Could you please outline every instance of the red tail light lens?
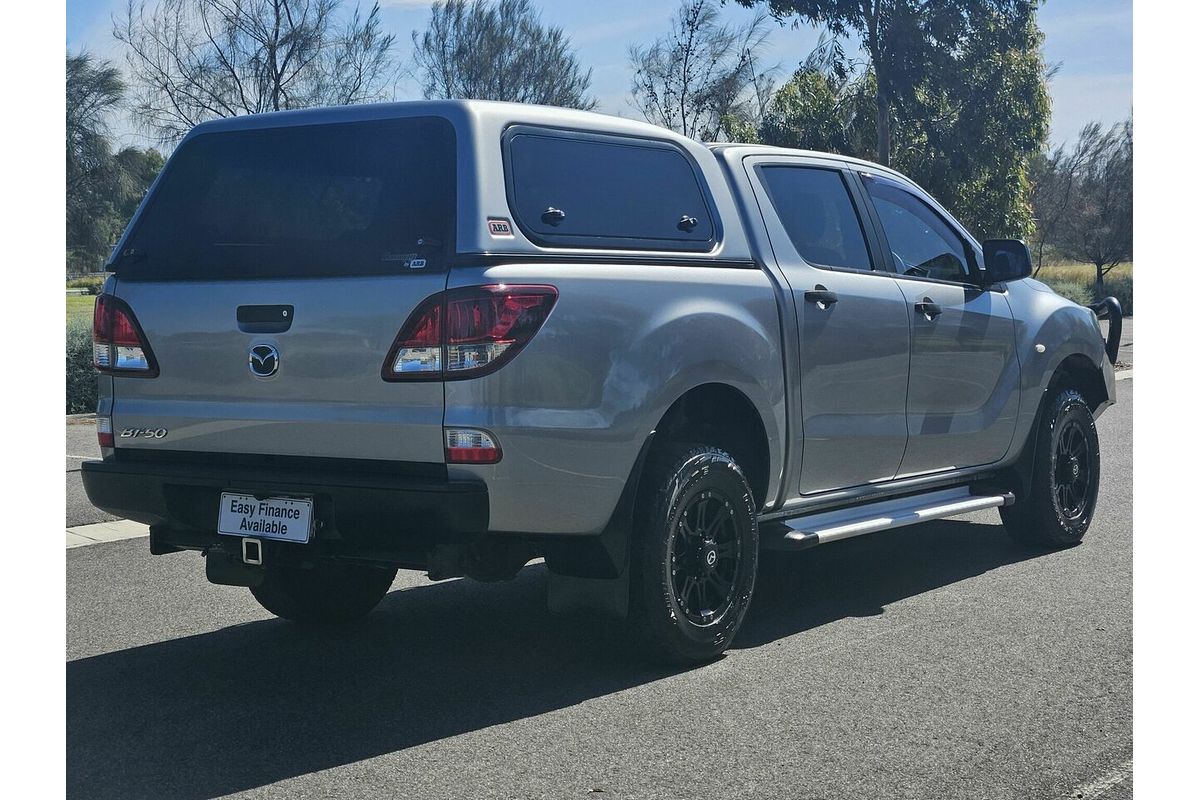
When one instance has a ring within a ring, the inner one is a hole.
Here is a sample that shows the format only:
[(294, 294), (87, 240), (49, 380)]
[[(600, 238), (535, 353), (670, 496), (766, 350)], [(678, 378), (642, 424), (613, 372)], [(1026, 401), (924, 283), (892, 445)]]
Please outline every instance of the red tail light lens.
[(103, 448), (111, 448), (115, 445), (111, 417), (98, 416), (96, 419), (96, 426), (97, 438), (99, 446)]
[(446, 380), (476, 377), (493, 371), (509, 361), (533, 338), (547, 318), (557, 298), (557, 290), (551, 286), (490, 285), (449, 290), (428, 298), (417, 307), (403, 326), (383, 365), (383, 378), (390, 381), (411, 380)]
[(95, 305), (93, 323), (93, 362), (97, 370), (105, 373), (144, 377), (154, 377), (158, 375), (158, 367), (143, 333), (132, 311), (125, 302), (111, 295), (98, 295)]

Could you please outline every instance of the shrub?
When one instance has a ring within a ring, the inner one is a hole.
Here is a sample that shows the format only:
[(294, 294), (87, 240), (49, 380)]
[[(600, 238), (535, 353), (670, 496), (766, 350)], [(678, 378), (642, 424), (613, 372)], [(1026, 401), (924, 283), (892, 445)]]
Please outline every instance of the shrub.
[(96, 410), (98, 392), (97, 377), (93, 367), (92, 338), (90, 320), (82, 319), (68, 321), (66, 340), (66, 413), (81, 413), (92, 412)]
[(1115, 278), (1109, 277), (1104, 284), (1104, 296), (1113, 296), (1120, 302), (1124, 316), (1131, 316), (1133, 312), (1133, 281), (1132, 276), (1123, 276)]
[(104, 273), (97, 273), (73, 278), (66, 281), (66, 287), (76, 289), (85, 289), (89, 295), (99, 295), (106, 277)]
[(1094, 302), (1092, 298), (1093, 292), (1092, 288), (1088, 285), (1067, 281), (1045, 281), (1046, 285), (1065, 298), (1081, 305), (1089, 305)]

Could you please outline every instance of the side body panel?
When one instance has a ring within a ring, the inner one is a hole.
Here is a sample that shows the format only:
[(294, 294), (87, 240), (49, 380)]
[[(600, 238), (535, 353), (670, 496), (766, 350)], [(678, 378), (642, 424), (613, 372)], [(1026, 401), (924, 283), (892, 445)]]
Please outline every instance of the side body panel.
[(451, 466), (451, 475), (472, 475), (488, 482), (492, 531), (556, 534), (595, 534), (608, 522), (641, 447), (670, 406), (688, 390), (707, 383), (726, 384), (744, 394), (762, 418), (770, 446), (769, 499), (776, 495), (784, 451), (779, 434), (786, 422), (776, 295), (767, 276), (759, 269), (638, 263), (636, 259), (627, 264), (522, 262), (486, 267), (459, 266), (451, 274), (450, 287), (494, 283), (544, 282), (556, 286), (560, 297), (542, 330), (514, 360), (498, 372), (477, 379), (446, 382), (445, 425), (480, 427), (496, 434), (505, 453), (501, 463), (490, 466)]
[[(890, 480), (900, 467), (908, 436), (904, 411), (909, 371), (909, 327), (903, 298), (895, 282), (886, 276), (877, 274), (832, 273), (825, 275), (813, 267), (795, 263), (787, 272), (796, 291), (800, 341), (799, 364), (802, 416), (797, 429), (803, 460), (798, 487), (801, 495)], [(823, 286), (837, 293), (839, 301), (825, 310), (803, 299), (805, 290)]]
[[(1009, 283), (1007, 289), (1008, 299), (1014, 313), (1017, 352), (1021, 360), (1021, 399), (1013, 445), (1009, 452), (1009, 459), (1015, 458), (1033, 426), (1041, 399), (1057, 369), (1071, 356), (1083, 356), (1101, 373), (1107, 398), (1093, 413), (1098, 416), (1117, 399), (1114, 368), (1105, 355), (1103, 335), (1097, 320), (1091, 311), (1061, 297), (1039, 281), (1029, 278)], [(1044, 346), (1044, 352), (1038, 352), (1038, 345)]]
[[(1007, 453), (1012, 440), (1019, 403), (1020, 366), (1015, 354), (1014, 323), (1009, 305), (1002, 293), (916, 280), (896, 280), (904, 294), (912, 326), (912, 351), (908, 392), (908, 445), (898, 473), (908, 475), (943, 469), (975, 466), (997, 462)], [(929, 300), (939, 305), (943, 313), (931, 319), (913, 309), (917, 303)]]
[[(889, 480), (897, 473), (906, 445), (905, 397), (909, 370), (909, 321), (902, 293), (889, 273), (815, 267), (806, 262), (794, 247), (760, 179), (757, 167), (800, 167), (840, 171), (840, 165), (823, 160), (779, 157), (746, 159), (744, 166), (758, 208), (746, 212), (760, 214), (772, 251), (765, 257), (780, 271), (795, 310), (798, 335), (797, 355), (788, 362), (799, 382), (799, 413), (791, 429), (791, 445), (802, 452), (798, 479), (784, 486), (789, 497)], [(832, 306), (806, 301), (806, 291), (833, 291), (839, 299)]]
[[(1016, 462), (1032, 430), (1041, 400), (1055, 371), (1071, 356), (1084, 356), (1102, 377), (1107, 398), (1096, 410), (1097, 416), (1117, 398), (1113, 369), (1104, 354), (1104, 340), (1092, 312), (1063, 298), (1035, 280), (1027, 279), (995, 288), (992, 302), (1006, 302), (1012, 317), (1013, 356), (1018, 368), (1017, 381), (1001, 405), (1004, 414), (1014, 413), (1008, 447), (991, 463), (816, 494), (808, 497), (785, 495), (766, 519), (783, 518), (802, 512), (809, 507), (868, 500), (891, 491), (919, 491), (925, 486), (938, 486), (953, 478), (986, 475)], [(878, 173), (920, 189), (903, 175), (869, 162), (806, 151), (743, 145), (722, 145), (714, 148), (743, 212), (749, 242), (783, 292), (787, 287), (786, 279), (776, 265), (761, 214), (743, 162), (761, 156), (789, 156)], [(788, 376), (789, 419), (794, 427), (801, 414), (801, 385), (794, 367), (800, 347), (795, 306), (783, 303), (784, 324), (781, 340), (785, 349), (785, 372)], [(786, 487), (796, 481), (801, 469), (801, 448), (791, 447), (783, 483)], [(958, 226), (960, 231), (982, 260), (981, 248), (968, 232)], [(949, 218), (949, 214), (935, 201), (931, 204)], [(790, 435), (798, 440), (801, 434), (798, 430)], [(1038, 344), (1045, 346), (1044, 352), (1037, 353)]]

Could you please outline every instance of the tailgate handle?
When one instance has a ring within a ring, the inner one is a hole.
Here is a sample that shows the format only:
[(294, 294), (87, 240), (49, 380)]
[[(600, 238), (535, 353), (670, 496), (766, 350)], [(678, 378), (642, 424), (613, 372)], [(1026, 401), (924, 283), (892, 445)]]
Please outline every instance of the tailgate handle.
[(279, 333), (287, 331), (291, 326), (294, 315), (294, 307), (290, 305), (246, 305), (237, 307), (237, 320), (239, 329), (244, 332), (257, 334), (268, 333)]

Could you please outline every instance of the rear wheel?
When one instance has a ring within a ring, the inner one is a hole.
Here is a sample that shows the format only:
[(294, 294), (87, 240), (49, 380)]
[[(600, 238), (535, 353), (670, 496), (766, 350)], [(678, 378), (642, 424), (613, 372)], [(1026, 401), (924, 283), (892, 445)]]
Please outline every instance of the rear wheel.
[(710, 661), (726, 649), (739, 629), (750, 603), (757, 571), (758, 533), (755, 502), (743, 472), (727, 453), (710, 446), (670, 446), (651, 462), (639, 508), (640, 517), (631, 552), (630, 621), (639, 643), (660, 659), (677, 664)]
[(269, 568), (264, 573), (262, 585), (250, 588), (253, 596), (267, 610), (279, 617), (303, 623), (332, 624), (348, 622), (363, 617), (377, 605), (387, 593), (396, 575), (396, 569), (330, 562), (322, 562), (308, 569), (286, 566)]
[(1073, 389), (1060, 389), (1052, 393), (1037, 430), (1030, 493), (1013, 506), (1001, 508), (1001, 516), (1007, 531), (1017, 540), (1027, 544), (1049, 547), (1065, 547), (1078, 543), (1087, 531), (1093, 516), (1099, 485), (1100, 459), (1098, 438), (1090, 408), (1081, 394)]

